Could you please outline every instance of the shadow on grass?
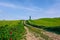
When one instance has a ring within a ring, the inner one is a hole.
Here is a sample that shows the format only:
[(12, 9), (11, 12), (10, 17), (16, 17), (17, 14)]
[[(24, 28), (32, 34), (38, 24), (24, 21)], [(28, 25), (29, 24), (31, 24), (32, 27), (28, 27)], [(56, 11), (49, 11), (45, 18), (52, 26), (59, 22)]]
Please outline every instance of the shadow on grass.
[(55, 26), (57, 27), (52, 27), (44, 28), (44, 30), (51, 32), (53, 32), (57, 34), (60, 34), (60, 26)]
[(34, 27), (43, 29), (50, 32), (57, 33), (55, 34), (60, 34), (60, 26), (51, 27), (41, 26), (36, 25), (32, 24), (27, 21), (26, 20), (26, 24), (27, 24)]

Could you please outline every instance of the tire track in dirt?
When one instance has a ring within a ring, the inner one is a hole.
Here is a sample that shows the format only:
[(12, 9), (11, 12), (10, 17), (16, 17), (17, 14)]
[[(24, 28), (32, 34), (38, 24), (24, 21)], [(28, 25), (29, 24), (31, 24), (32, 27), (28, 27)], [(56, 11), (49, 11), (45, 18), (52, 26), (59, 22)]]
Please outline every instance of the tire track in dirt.
[[(34, 30), (32, 33), (28, 27), (30, 26), (26, 24), (24, 20), (23, 24), (24, 22), (24, 27), (26, 30), (26, 34), (27, 32), (26, 37), (25, 39), (28, 40), (46, 40), (39, 36), (41, 35), (38, 35), (38, 37), (35, 36), (38, 34), (34, 33)], [(35, 35), (35, 34), (36, 34), (36, 35)]]
[[(60, 40), (60, 35), (47, 31), (42, 29), (43, 30), (41, 30), (43, 34), (49, 36), (47, 37), (51, 38), (51, 40)], [(27, 25), (29, 25), (28, 23)], [(38, 27), (37, 29), (39, 29)], [(30, 26), (31, 26), (31, 25), (30, 24)], [(32, 25), (32, 27), (33, 27), (33, 26)]]
[(60, 35), (50, 32), (44, 30), (43, 33), (43, 34), (47, 35), (53, 40), (60, 40)]
[(30, 30), (25, 26), (24, 28), (25, 28), (27, 33), (26, 36), (26, 40), (39, 40), (39, 38), (36, 38), (34, 34), (28, 31)]

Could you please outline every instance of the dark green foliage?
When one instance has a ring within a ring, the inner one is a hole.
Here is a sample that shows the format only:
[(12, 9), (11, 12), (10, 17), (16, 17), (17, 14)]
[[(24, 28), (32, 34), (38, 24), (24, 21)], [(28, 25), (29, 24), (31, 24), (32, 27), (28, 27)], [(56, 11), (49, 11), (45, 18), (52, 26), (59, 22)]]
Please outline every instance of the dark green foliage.
[(12, 38), (12, 40), (19, 40), (23, 38), (24, 34), (25, 31), (24, 26), (22, 22), (23, 21), (18, 21), (20, 20), (16, 21), (0, 21), (0, 39), (3, 40), (10, 40), (8, 39)]
[(60, 26), (55, 26), (57, 27), (53, 27), (43, 28), (46, 30), (52, 32), (59, 34), (60, 34)]

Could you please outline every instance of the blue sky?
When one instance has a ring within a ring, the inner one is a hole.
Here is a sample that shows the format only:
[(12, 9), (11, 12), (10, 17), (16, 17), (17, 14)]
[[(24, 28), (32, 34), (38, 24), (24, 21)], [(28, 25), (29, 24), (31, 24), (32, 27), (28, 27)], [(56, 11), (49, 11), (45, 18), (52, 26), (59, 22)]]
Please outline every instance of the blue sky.
[(28, 19), (30, 15), (32, 18), (33, 19), (35, 19), (49, 17), (60, 17), (60, 0), (0, 0), (0, 20), (6, 19), (4, 20), (10, 20), (23, 19)]

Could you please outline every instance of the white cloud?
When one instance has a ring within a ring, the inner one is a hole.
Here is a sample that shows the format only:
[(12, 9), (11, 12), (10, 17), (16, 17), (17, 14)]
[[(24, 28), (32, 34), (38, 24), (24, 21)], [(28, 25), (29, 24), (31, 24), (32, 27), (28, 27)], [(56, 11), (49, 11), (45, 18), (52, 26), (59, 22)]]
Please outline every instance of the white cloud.
[(13, 4), (5, 3), (0, 3), (0, 6), (8, 7), (15, 8), (17, 7)]
[[(0, 2), (0, 6), (13, 8), (18, 9), (26, 10), (27, 11), (31, 11), (32, 13), (32, 10), (35, 14), (35, 12), (40, 13), (40, 12), (48, 14), (59, 14), (60, 12), (60, 3), (58, 3), (58, 2), (49, 8), (47, 9), (49, 10), (44, 10), (41, 8), (40, 8), (33, 6), (29, 7), (25, 7), (22, 5), (17, 5), (9, 3), (4, 3)], [(60, 1), (58, 0), (57, 0), (55, 1)]]
[(0, 1), (0, 6), (7, 7), (14, 8), (26, 10), (33, 11), (41, 11), (43, 9), (36, 7), (25, 7), (20, 5), (20, 6), (14, 4), (6, 3), (1, 3)]
[(57, 3), (52, 6), (46, 11), (45, 12), (45, 13), (50, 14), (59, 14), (60, 16), (60, 3)]

